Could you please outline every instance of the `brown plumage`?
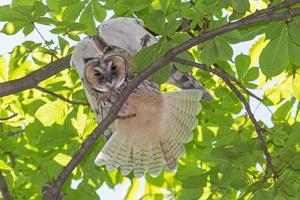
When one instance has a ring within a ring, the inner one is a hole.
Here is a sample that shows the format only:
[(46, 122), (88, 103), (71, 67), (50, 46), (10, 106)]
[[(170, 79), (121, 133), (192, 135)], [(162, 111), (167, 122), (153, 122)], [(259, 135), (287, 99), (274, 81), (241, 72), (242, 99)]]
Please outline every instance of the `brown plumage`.
[[(121, 109), (112, 127), (113, 134), (100, 152), (95, 160), (96, 166), (105, 165), (108, 170), (120, 168), (122, 174), (126, 175), (133, 170), (135, 176), (140, 177), (147, 171), (154, 176), (158, 176), (164, 166), (168, 171), (176, 169), (178, 157), (184, 153), (184, 144), (192, 139), (192, 131), (197, 125), (197, 121), (196, 116), (202, 107), (199, 102), (203, 93), (199, 90), (187, 90), (165, 93), (161, 93), (158, 86), (146, 78), (132, 93)], [(131, 57), (126, 51), (120, 48), (107, 45), (100, 37), (91, 37), (85, 39), (77, 45), (73, 54), (72, 61), (78, 72), (82, 80), (89, 101), (95, 113), (96, 118), (100, 122), (114, 101), (116, 101), (117, 97), (134, 75), (131, 71), (130, 61)], [(97, 52), (90, 56), (86, 56), (84, 52), (90, 52), (85, 48), (94, 48)]]

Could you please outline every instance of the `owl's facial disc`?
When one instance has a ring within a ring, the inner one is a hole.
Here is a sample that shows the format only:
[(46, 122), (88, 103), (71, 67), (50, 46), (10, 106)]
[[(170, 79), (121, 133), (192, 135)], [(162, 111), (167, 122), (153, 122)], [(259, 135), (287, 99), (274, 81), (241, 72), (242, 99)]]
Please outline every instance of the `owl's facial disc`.
[(126, 60), (122, 57), (118, 55), (113, 55), (103, 58), (95, 58), (91, 60), (89, 60), (86, 64), (85, 73), (85, 77), (90, 86), (99, 91), (104, 92), (108, 92), (115, 89), (119, 88), (123, 83), (126, 77), (126, 64), (127, 66)]

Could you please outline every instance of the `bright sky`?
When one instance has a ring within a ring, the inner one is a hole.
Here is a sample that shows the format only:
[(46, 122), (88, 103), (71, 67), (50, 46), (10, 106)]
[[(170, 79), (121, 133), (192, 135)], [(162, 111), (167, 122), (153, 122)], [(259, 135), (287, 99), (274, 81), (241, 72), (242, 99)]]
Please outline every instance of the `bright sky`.
[[(26, 40), (31, 40), (37, 42), (43, 42), (42, 38), (39, 35), (35, 30), (32, 33), (25, 37), (21, 30), (20, 32), (14, 35), (10, 36), (0, 33), (0, 55), (4, 55), (8, 61), (9, 57), (9, 53), (13, 48), (21, 43)], [(116, 186), (115, 190), (111, 189), (104, 183), (97, 191), (101, 198), (102, 199), (123, 199), (130, 185), (130, 181), (128, 179), (121, 185)], [(260, 105), (258, 109), (254, 113), (257, 119), (262, 121), (266, 123), (267, 125), (271, 126), (272, 122), (271, 121), (271, 114), (264, 105)], [(249, 50), (256, 40), (252, 40), (254, 41), (245, 42), (234, 45), (232, 45), (234, 51), (234, 55), (233, 59), (234, 61), (235, 56), (241, 53), (245, 54), (249, 54)], [(57, 36), (53, 35), (48, 31), (50, 30), (48, 26), (41, 25), (37, 25), (38, 29), (46, 40), (51, 40), (52, 38), (54, 42), (57, 43)], [(252, 98), (250, 100), (250, 105), (253, 112), (260, 103), (256, 100)], [(3, 5), (10, 4), (12, 0), (0, 0), (0, 6)], [(262, 97), (263, 91), (259, 90), (253, 90), (254, 93), (261, 97)], [(76, 188), (80, 181), (73, 180), (72, 188)], [(143, 187), (141, 187), (138, 193), (137, 197), (141, 197), (143, 194)], [(0, 22), (0, 29), (2, 29), (4, 23)], [(69, 40), (72, 46), (76, 42)], [(143, 178), (141, 185), (146, 181)]]

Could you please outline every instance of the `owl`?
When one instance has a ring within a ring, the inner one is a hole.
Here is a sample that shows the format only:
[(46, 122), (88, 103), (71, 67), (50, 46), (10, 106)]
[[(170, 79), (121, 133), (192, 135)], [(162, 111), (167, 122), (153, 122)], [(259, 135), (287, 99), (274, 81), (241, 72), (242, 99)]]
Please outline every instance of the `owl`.
[[(143, 48), (151, 45), (159, 41), (149, 32), (144, 28), (144, 24), (142, 20), (136, 18), (120, 17), (107, 20), (98, 26), (98, 34), (109, 44), (120, 47), (124, 49), (129, 52), (132, 56)], [(173, 84), (182, 89), (197, 89), (203, 91), (203, 95), (202, 99), (208, 101), (212, 101), (212, 97), (210, 94), (191, 74), (182, 72), (177, 69), (175, 64), (173, 62), (172, 67), (172, 72), (168, 82)]]
[[(111, 171), (118, 168), (123, 175), (128, 175), (132, 170), (135, 177), (142, 177), (147, 171), (153, 176), (158, 176), (164, 168), (167, 171), (173, 171), (177, 165), (178, 159), (184, 152), (184, 143), (189, 142), (192, 138), (192, 132), (198, 123), (196, 116), (201, 111), (201, 105), (199, 101), (203, 95), (203, 91), (194, 89), (182, 90), (164, 93), (160, 92), (158, 85), (147, 79), (146, 79), (133, 91), (119, 112), (117, 117), (110, 129), (114, 132), (96, 158), (94, 163), (98, 166), (105, 165), (107, 170)], [(73, 65), (76, 69), (82, 82), (86, 95), (98, 121), (100, 122), (122, 91), (135, 75), (132, 71), (131, 62), (131, 53), (126, 50), (119, 47), (108, 44), (105, 40), (98, 35), (94, 36), (88, 37), (79, 42), (76, 46), (71, 59)]]

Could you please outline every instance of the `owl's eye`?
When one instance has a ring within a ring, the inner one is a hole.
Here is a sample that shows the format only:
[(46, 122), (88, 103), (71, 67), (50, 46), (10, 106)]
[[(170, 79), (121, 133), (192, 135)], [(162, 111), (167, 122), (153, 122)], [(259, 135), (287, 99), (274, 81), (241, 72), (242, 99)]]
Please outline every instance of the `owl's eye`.
[(98, 77), (102, 74), (101, 73), (97, 71), (93, 74)]
[(113, 72), (117, 70), (117, 65), (113, 64), (112, 64), (110, 68), (111, 71)]

